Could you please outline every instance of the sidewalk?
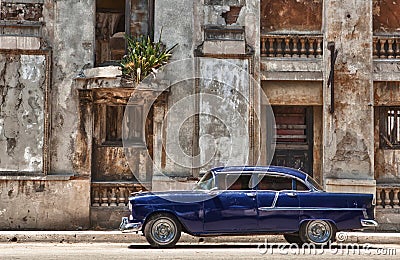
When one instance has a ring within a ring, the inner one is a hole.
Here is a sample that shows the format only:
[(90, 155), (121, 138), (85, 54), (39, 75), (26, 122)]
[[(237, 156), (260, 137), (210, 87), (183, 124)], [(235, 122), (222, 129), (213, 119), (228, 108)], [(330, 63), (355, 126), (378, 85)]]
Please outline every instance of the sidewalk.
[[(33, 242), (76, 243), (91, 243), (98, 242), (121, 243), (147, 243), (144, 236), (133, 233), (122, 233), (119, 231), (0, 231), (0, 243), (14, 242), (27, 243)], [(286, 242), (282, 235), (235, 236), (205, 237), (194, 237), (183, 233), (178, 243), (198, 244), (209, 243), (229, 244), (232, 243), (255, 243), (253, 244), (263, 243), (267, 241), (270, 243), (279, 243)], [(358, 243), (362, 244), (366, 243), (375, 244), (400, 244), (400, 233), (347, 232), (341, 232), (340, 237), (343, 241), (343, 243)]]

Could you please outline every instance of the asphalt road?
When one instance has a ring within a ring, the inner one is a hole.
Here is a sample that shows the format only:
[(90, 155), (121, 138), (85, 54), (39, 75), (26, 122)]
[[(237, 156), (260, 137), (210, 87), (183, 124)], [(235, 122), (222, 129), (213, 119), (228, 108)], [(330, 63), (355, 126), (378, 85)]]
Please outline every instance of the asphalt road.
[(231, 259), (326, 259), (334, 257), (338, 259), (398, 259), (400, 254), (400, 245), (396, 245), (344, 244), (337, 245), (335, 244), (330, 247), (322, 249), (304, 248), (299, 248), (295, 245), (281, 243), (264, 245), (260, 244), (204, 244), (200, 245), (178, 244), (176, 248), (172, 249), (152, 249), (146, 244), (96, 243), (0, 243), (0, 259), (38, 259), (42, 260), (57, 259), (82, 259), (86, 260), (117, 259), (172, 259), (176, 260), (181, 259)]

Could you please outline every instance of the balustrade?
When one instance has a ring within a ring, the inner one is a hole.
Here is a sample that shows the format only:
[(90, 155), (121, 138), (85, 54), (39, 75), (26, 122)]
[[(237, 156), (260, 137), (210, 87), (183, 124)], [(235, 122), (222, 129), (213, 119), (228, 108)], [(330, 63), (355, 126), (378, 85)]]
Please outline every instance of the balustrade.
[(123, 206), (127, 206), (129, 201), (128, 199), (131, 193), (140, 191), (145, 189), (142, 185), (137, 183), (117, 182), (92, 182), (91, 188), (91, 205), (95, 207), (106, 207)]
[(322, 35), (317, 35), (307, 34), (301, 35), (295, 34), (291, 35), (275, 34), (271, 34), (267, 35), (261, 35), (261, 56), (272, 57), (281, 57), (316, 58), (321, 58), (323, 53), (322, 49), (323, 38), (322, 40)]
[(374, 36), (373, 39), (373, 57), (376, 59), (399, 59), (400, 57), (400, 36)]
[(400, 186), (384, 185), (378, 185), (376, 189), (376, 206), (378, 209), (387, 208), (400, 208), (399, 201), (400, 203), (399, 198)]

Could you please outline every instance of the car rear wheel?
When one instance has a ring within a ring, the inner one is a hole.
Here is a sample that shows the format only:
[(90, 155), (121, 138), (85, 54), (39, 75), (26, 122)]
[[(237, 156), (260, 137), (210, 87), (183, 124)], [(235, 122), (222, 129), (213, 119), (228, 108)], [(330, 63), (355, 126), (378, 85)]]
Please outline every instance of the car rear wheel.
[(151, 216), (144, 229), (144, 233), (147, 240), (152, 247), (165, 248), (173, 247), (177, 243), (180, 238), (181, 234), (181, 226), (178, 220), (173, 216), (169, 214), (155, 214), (157, 215)]
[(335, 235), (335, 229), (333, 225), (329, 222), (324, 220), (314, 220), (303, 223), (303, 224), (300, 230), (300, 239), (305, 243), (310, 243), (318, 245), (322, 245), (327, 243), (330, 241), (334, 241)]

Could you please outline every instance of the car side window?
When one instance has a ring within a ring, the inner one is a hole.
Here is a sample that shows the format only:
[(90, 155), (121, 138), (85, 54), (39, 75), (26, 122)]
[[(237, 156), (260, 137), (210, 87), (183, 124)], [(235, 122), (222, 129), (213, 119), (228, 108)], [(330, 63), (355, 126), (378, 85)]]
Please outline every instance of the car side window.
[(232, 190), (251, 190), (251, 174), (222, 174), (224, 175), (219, 175), (219, 179), (218, 183), (219, 189)]
[(262, 174), (258, 176), (260, 181), (258, 185), (258, 190), (272, 190), (276, 191), (285, 190), (292, 190), (292, 178), (282, 176), (265, 174)]
[(299, 191), (306, 191), (310, 190), (305, 184), (297, 180), (296, 181), (296, 190)]

